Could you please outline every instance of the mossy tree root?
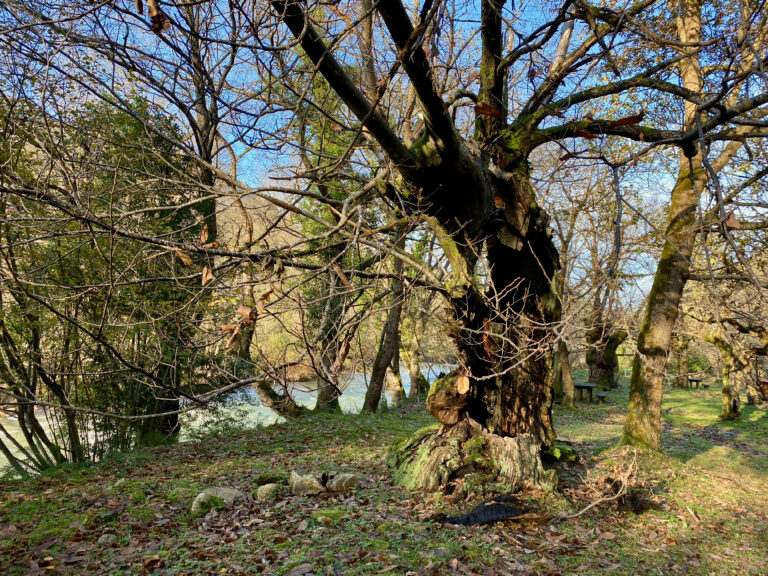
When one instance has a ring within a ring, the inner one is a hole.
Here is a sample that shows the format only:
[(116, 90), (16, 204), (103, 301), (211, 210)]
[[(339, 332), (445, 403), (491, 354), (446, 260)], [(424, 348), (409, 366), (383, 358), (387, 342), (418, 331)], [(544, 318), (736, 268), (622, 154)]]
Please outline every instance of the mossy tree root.
[(411, 490), (422, 490), (435, 491), (455, 482), (463, 492), (511, 492), (524, 488), (551, 490), (554, 486), (554, 473), (545, 471), (541, 463), (538, 444), (532, 435), (526, 434), (515, 437), (503, 437), (489, 432), (471, 418), (466, 417), (453, 426), (434, 426), (421, 429), (410, 438), (394, 446), (386, 461), (392, 469), (394, 482)]

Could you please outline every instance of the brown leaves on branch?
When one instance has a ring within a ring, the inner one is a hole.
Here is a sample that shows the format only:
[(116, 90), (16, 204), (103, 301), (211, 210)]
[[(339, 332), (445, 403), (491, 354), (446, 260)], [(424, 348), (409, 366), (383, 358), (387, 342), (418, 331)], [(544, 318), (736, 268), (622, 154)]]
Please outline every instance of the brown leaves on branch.
[(592, 139), (596, 139), (599, 137), (598, 136), (592, 133), (582, 129), (578, 129), (575, 131), (575, 135), (579, 137), (592, 140)]
[(608, 124), (608, 128), (613, 128), (625, 126), (636, 125), (640, 123), (644, 118), (645, 113), (642, 111), (638, 114), (626, 117), (613, 121)]
[(184, 265), (188, 266), (192, 265), (192, 261), (189, 255), (188, 255), (184, 252), (178, 248), (174, 248), (174, 251)]
[[(151, 30), (156, 33), (166, 31), (170, 28), (171, 22), (170, 18), (165, 14), (159, 6), (157, 0), (147, 0), (148, 8), (148, 14), (152, 21)], [(135, 0), (135, 5), (137, 13), (140, 15), (144, 14), (143, 0)]]
[(487, 116), (498, 119), (502, 117), (502, 114), (500, 110), (494, 107), (489, 104), (482, 102), (478, 102), (474, 107), (476, 114), (480, 115)]
[(741, 229), (742, 225), (741, 224), (733, 212), (729, 212), (726, 217), (725, 224), (727, 230), (737, 230)]
[(255, 321), (256, 317), (255, 311), (251, 308), (247, 306), (241, 305), (237, 310), (237, 315), (241, 316), (244, 320), (251, 321)]
[(339, 278), (343, 285), (347, 287), (351, 287), (351, 284), (347, 277), (341, 269), (338, 264), (334, 263), (330, 265), (334, 272)]
[(211, 270), (210, 270), (207, 266), (203, 268), (202, 273), (202, 286), (206, 286), (207, 285), (215, 279), (215, 278)]

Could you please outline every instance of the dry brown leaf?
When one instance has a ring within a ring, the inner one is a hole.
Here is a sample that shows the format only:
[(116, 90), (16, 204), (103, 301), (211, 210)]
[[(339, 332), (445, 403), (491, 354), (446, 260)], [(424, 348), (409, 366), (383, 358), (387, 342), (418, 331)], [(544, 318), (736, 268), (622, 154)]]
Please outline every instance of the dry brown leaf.
[(351, 284), (346, 276), (339, 266), (335, 262), (330, 266), (337, 275), (342, 283), (347, 287), (351, 287)]
[(225, 347), (225, 349), (230, 349), (232, 346), (235, 340), (240, 332), (241, 326), (239, 323), (232, 333), (230, 337), (227, 341)]
[(589, 132), (585, 130), (579, 129), (575, 130), (575, 135), (589, 140), (598, 138), (598, 136)]
[(642, 111), (638, 114), (626, 117), (613, 121), (608, 124), (609, 128), (612, 128), (639, 124), (643, 119), (646, 112)]
[(148, 13), (152, 21), (152, 25), (151, 27), (152, 31), (157, 33), (168, 30), (171, 24), (170, 20), (164, 12), (159, 7), (157, 0), (147, 0), (148, 6)]
[(741, 224), (733, 212), (728, 212), (725, 223), (727, 230), (737, 230), (741, 229)]
[(218, 247), (219, 245), (219, 243), (215, 241), (212, 242), (203, 244), (202, 247), (205, 248), (209, 248)]
[(208, 225), (206, 224), (202, 227), (200, 235), (200, 242), (204, 244), (205, 243), (207, 242), (209, 235), (208, 229)]
[(238, 307), (236, 314), (244, 318), (251, 320), (255, 319), (255, 315), (253, 313), (253, 309), (247, 306), (242, 305)]
[(220, 327), (221, 332), (222, 331), (231, 331), (236, 329), (240, 325), (238, 324), (225, 324)]
[(501, 118), (502, 114), (500, 110), (489, 104), (482, 102), (478, 102), (474, 107), (476, 114), (481, 115), (488, 116), (494, 118)]
[(470, 385), (470, 380), (466, 375), (462, 375), (457, 378), (456, 387), (459, 394), (465, 394), (469, 391)]
[(208, 267), (204, 267), (202, 271), (202, 286), (206, 286), (207, 285), (215, 279), (215, 278), (212, 272)]
[(182, 251), (178, 248), (174, 248), (174, 250), (177, 255), (184, 265), (188, 266), (192, 265), (192, 261), (189, 255), (188, 255)]

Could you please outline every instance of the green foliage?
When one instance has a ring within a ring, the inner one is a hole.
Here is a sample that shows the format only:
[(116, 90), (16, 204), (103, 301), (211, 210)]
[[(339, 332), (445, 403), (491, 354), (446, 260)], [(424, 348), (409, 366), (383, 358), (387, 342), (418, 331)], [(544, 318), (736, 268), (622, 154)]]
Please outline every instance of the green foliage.
[(688, 371), (691, 373), (698, 372), (702, 372), (710, 369), (711, 365), (709, 361), (706, 356), (699, 352), (694, 352), (689, 353), (688, 360)]
[[(0, 206), (4, 223), (0, 230), (6, 248), (3, 255), (14, 271), (3, 289), (1, 321), (8, 334), (2, 345), (8, 358), (16, 349), (30, 347), (39, 358), (42, 380), (30, 381), (31, 372), (0, 361), (0, 374), (11, 389), (23, 397), (26, 393), (58, 404), (68, 401), (98, 412), (133, 416), (171, 410), (177, 405), (170, 390), (177, 387), (190, 359), (189, 347), (194, 310), (181, 310), (193, 294), (189, 281), (146, 282), (146, 278), (187, 276), (180, 263), (165, 249), (110, 233), (99, 224), (90, 226), (47, 204), (22, 196), (8, 196)], [(37, 178), (51, 170), (47, 150), (57, 147), (70, 152), (61, 169), (77, 191), (73, 199), (109, 227), (112, 218), (119, 220), (122, 228), (137, 234), (185, 242), (200, 235), (195, 208), (178, 208), (179, 202), (196, 194), (188, 163), (176, 151), (174, 142), (182, 139), (181, 129), (168, 115), (139, 96), (130, 102), (131, 113), (100, 102), (71, 110), (64, 132), (51, 132), (31, 122), (23, 130), (19, 127), (0, 152), (13, 160), (16, 175)], [(146, 444), (160, 444), (175, 425), (174, 418), (146, 419), (133, 424), (93, 415), (78, 414), (65, 423), (65, 415), (53, 412), (54, 440), (60, 447), (45, 447), (54, 463), (63, 459), (101, 458), (108, 451), (130, 448), (136, 441)], [(31, 466), (41, 469), (50, 465), (42, 445)]]

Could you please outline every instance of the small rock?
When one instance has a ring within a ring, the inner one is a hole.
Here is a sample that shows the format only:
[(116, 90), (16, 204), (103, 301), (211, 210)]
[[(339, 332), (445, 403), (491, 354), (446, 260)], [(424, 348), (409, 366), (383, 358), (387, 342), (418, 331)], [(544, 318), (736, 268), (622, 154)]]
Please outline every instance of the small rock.
[(196, 517), (204, 515), (212, 509), (220, 509), (232, 505), (235, 501), (244, 497), (244, 493), (238, 490), (226, 487), (214, 487), (206, 489), (198, 495), (193, 502), (190, 511), (191, 515)]
[(355, 474), (347, 473), (340, 473), (330, 478), (326, 485), (327, 490), (333, 492), (341, 492), (351, 490), (357, 486), (358, 482), (357, 476)]
[(289, 481), (289, 485), (292, 493), (299, 496), (306, 495), (316, 494), (324, 491), (324, 488), (318, 479), (311, 475), (302, 476), (293, 471), (292, 470)]
[(263, 501), (267, 500), (275, 494), (279, 488), (278, 484), (272, 483), (260, 485), (257, 491), (256, 497), (258, 501)]
[(104, 534), (98, 538), (98, 545), (101, 547), (108, 548), (113, 547), (117, 544), (118, 538), (115, 534)]
[(313, 565), (309, 563), (303, 563), (293, 568), (286, 573), (286, 576), (304, 576), (307, 574), (313, 574)]

